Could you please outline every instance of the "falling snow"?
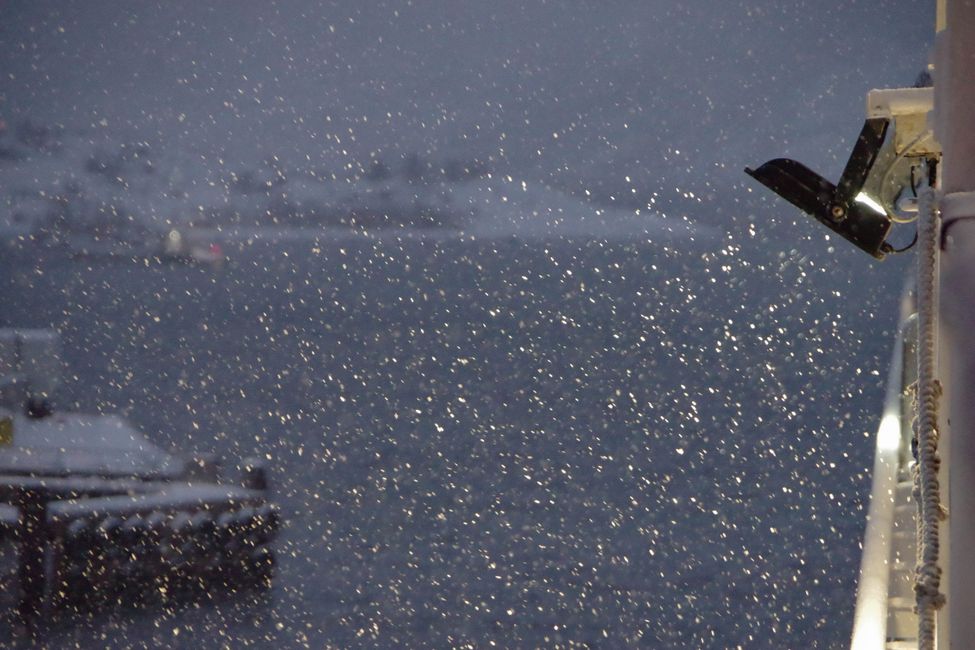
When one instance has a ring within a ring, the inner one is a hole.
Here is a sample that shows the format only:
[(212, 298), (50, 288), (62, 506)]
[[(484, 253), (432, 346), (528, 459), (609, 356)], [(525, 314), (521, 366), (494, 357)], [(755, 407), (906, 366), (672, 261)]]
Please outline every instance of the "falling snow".
[[(798, 146), (828, 164), (858, 125), (862, 90), (916, 71), (924, 42), (911, 9), (893, 9), (857, 43), (823, 49), (818, 31), (875, 16), (852, 2), (838, 16), (814, 16), (770, 2), (732, 3), (718, 12), (710, 3), (573, 3), (575, 14), (545, 2), (379, 3), (374, 7), (306, 0), (299, 11), (279, 2), (258, 3), (231, 17), (204, 3), (149, 4), (132, 14), (103, 2), (0, 8), (0, 51), (13, 62), (0, 89), (0, 326), (57, 328), (64, 339), (65, 382), (58, 409), (123, 414), (168, 452), (266, 460), (283, 521), (271, 586), (145, 594), (144, 602), (53, 611), (43, 639), (51, 647), (685, 647), (692, 648), (841, 647), (848, 641), (876, 424), (905, 261), (875, 263), (750, 190), (739, 168)], [(220, 245), (221, 261), (160, 256), (160, 239), (174, 227)], [(10, 590), (0, 617), (0, 645), (16, 645)]]

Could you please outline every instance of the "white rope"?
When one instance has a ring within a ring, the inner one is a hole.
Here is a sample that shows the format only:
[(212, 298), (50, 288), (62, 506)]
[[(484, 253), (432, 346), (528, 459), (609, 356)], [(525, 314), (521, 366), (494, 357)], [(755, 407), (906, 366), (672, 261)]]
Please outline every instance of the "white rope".
[(941, 461), (938, 451), (939, 432), (937, 428), (938, 402), (941, 392), (941, 386), (934, 376), (936, 312), (935, 297), (935, 278), (939, 217), (933, 188), (928, 187), (922, 191), (919, 202), (918, 238), (919, 242), (917, 296), (918, 318), (918, 368), (915, 431), (918, 453), (914, 476), (914, 494), (918, 507), (917, 536), (917, 562), (915, 580), (915, 589), (918, 619), (918, 650), (935, 650), (935, 612), (943, 606), (945, 598), (940, 589), (942, 571), (939, 562), (940, 541), (939, 537), (940, 521), (946, 516), (941, 500), (938, 474)]

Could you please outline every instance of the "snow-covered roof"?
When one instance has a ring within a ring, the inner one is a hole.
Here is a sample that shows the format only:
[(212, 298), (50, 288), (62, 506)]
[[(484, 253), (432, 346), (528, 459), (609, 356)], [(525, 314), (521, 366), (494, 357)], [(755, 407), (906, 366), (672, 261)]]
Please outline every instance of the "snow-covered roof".
[(183, 472), (183, 462), (154, 445), (122, 417), (111, 415), (89, 415), (74, 413), (63, 413), (40, 419), (14, 416), (14, 444), (0, 447), (0, 473), (40, 473), (62, 475), (136, 476), (171, 477)]

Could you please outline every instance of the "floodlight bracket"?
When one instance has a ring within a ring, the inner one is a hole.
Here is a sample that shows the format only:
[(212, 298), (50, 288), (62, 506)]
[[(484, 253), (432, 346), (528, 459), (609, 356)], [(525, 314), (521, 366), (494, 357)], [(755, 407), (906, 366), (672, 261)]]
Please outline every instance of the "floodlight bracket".
[[(915, 191), (914, 169), (922, 158), (930, 172), (937, 167), (932, 163), (940, 154), (940, 148), (927, 126), (926, 115), (930, 111), (933, 96), (930, 88), (872, 90), (867, 97), (867, 117), (840, 178), (835, 185), (799, 162), (786, 158), (772, 159), (756, 169), (745, 168), (746, 173), (862, 250), (880, 260), (895, 250), (886, 240), (893, 223), (896, 200), (907, 187)], [(890, 130), (894, 137), (887, 137)]]

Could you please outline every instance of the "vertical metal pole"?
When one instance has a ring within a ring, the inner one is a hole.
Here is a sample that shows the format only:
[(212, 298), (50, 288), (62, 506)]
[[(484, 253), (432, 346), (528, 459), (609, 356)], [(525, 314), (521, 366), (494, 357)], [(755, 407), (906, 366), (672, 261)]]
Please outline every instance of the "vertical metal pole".
[(942, 32), (937, 45), (939, 58), (936, 70), (940, 101), (936, 106), (938, 126), (943, 133), (941, 141), (944, 157), (944, 169), (942, 175), (942, 189), (947, 194), (972, 191), (975, 187), (975, 132), (971, 117), (975, 93), (975, 2), (971, 0), (950, 0), (946, 7), (947, 28)]
[(970, 117), (975, 106), (975, 0), (948, 0), (945, 4), (945, 29), (937, 37), (935, 62), (935, 129), (943, 151), (941, 186), (943, 192), (940, 300), (940, 360), (945, 391), (942, 409), (944, 422), (942, 426), (943, 470), (947, 472), (947, 504), (949, 512), (942, 565), (945, 571), (947, 602), (939, 617), (939, 648), (975, 648), (975, 567), (970, 550), (975, 534), (975, 342), (972, 337), (975, 330), (975, 158), (975, 121)]
[(20, 601), (18, 611), (18, 617), (29, 633), (35, 635), (45, 613), (46, 569), (45, 565), (47, 541), (47, 505), (45, 496), (41, 490), (23, 489), (18, 500), (21, 517), (19, 571)]

